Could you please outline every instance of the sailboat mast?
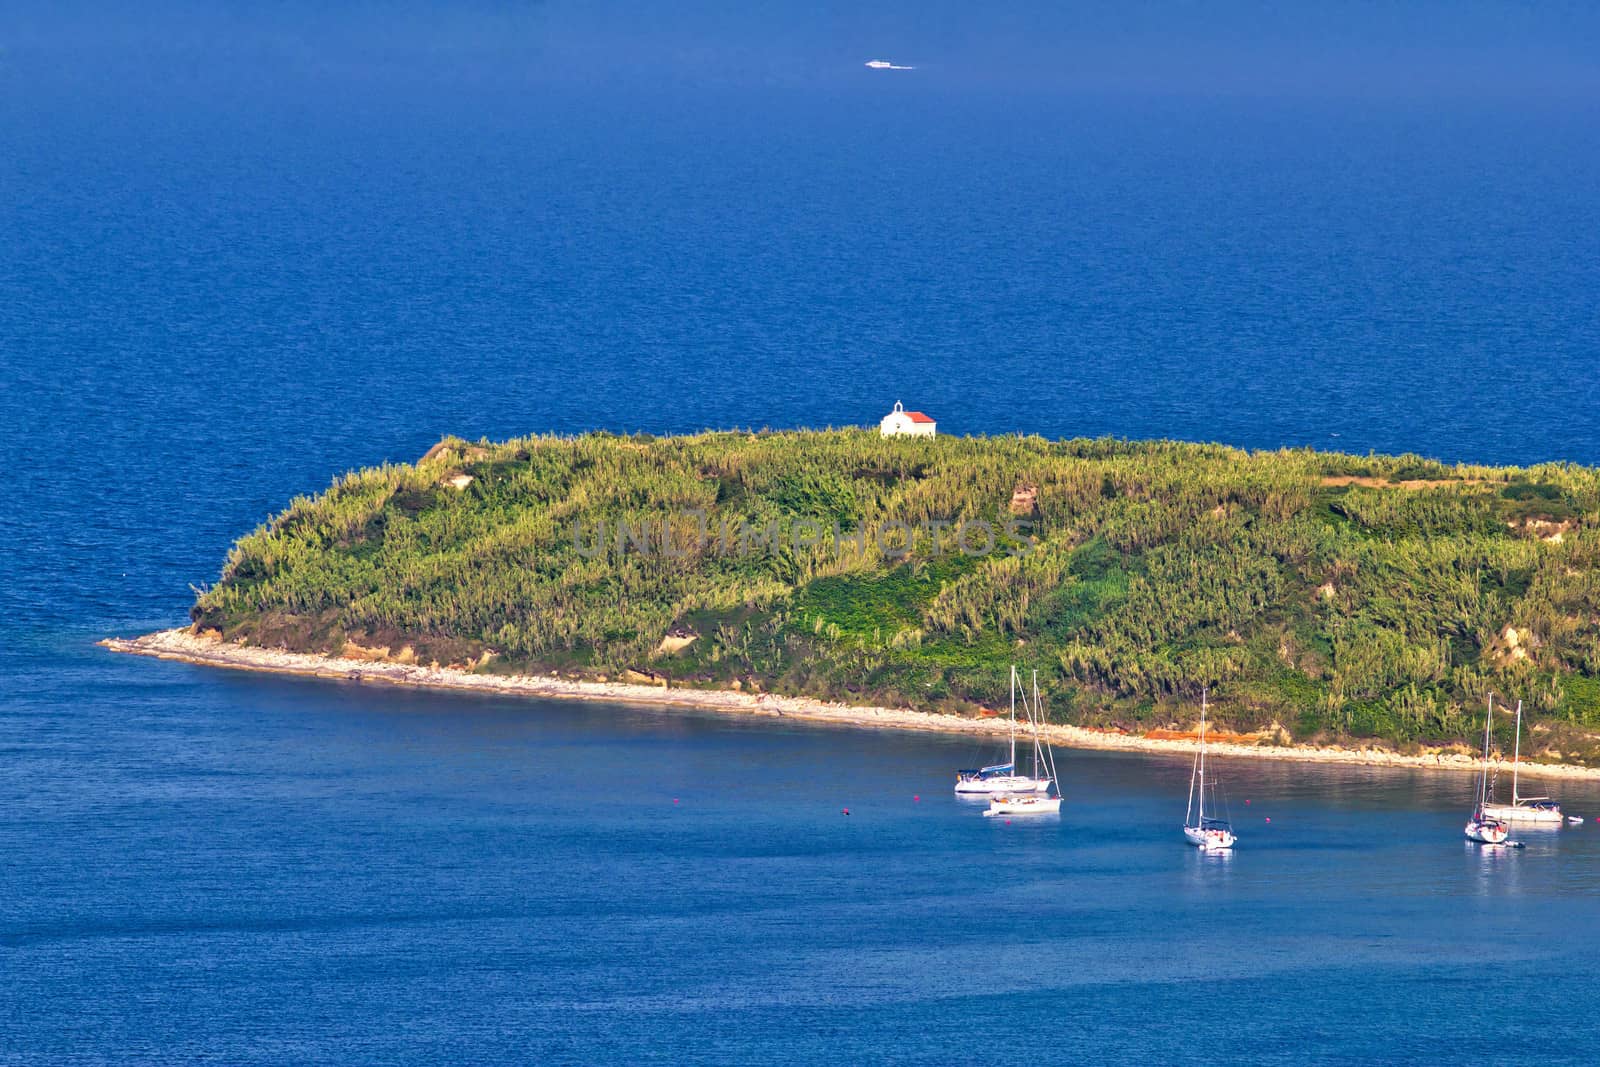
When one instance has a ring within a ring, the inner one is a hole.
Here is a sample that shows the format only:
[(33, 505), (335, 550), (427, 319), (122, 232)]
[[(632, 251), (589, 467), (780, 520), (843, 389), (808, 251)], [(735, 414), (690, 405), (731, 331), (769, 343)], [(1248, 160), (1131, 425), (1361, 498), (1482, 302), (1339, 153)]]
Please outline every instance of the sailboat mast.
[(1520, 699), (1517, 704), (1516, 721), (1516, 738), (1514, 746), (1513, 779), (1513, 807), (1519, 802), (1518, 776), (1520, 756), (1520, 730), (1522, 715), (1522, 702)]
[(1038, 781), (1040, 774), (1040, 764), (1041, 750), (1040, 731), (1042, 714), (1037, 683), (1037, 669), (1032, 670), (1032, 688), (1033, 702), (1029, 720), (1033, 726), (1033, 778)]
[(1185, 826), (1191, 825), (1190, 820), (1193, 814), (1194, 807), (1195, 779), (1195, 775), (1192, 770), (1188, 803), (1186, 807)]
[(1015, 767), (1016, 695), (1017, 681), (1015, 664), (1011, 668), (1011, 699), (1010, 722), (1010, 755), (1011, 773), (1015, 774)]
[(1202, 704), (1200, 724), (1200, 737), (1198, 770), (1199, 814), (1198, 826), (1204, 828), (1204, 808), (1205, 786), (1204, 777), (1205, 737), (1207, 702), (1207, 689), (1203, 686), (1202, 693)]
[(1493, 700), (1493, 694), (1489, 693), (1488, 697), (1483, 751), (1478, 802), (1480, 808), (1487, 802), (1488, 765), (1490, 745), (1490, 730), (1492, 722)]
[[(1191, 781), (1188, 802), (1186, 806), (1185, 827), (1190, 827), (1194, 809), (1196, 779), (1199, 765), (1199, 755), (1197, 752), (1191, 773)], [(1204, 702), (1204, 689), (1203, 691), (1203, 704)]]

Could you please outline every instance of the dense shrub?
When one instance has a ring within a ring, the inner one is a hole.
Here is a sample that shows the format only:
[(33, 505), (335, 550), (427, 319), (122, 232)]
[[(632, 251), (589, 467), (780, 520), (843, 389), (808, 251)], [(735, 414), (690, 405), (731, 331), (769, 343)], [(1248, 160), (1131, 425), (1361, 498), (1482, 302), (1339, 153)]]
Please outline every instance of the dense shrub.
[[(1073, 715), (1132, 724), (1168, 719), (1205, 684), (1215, 687), (1220, 713), (1239, 729), (1279, 722), (1294, 730), (1430, 741), (1464, 740), (1484, 691), (1525, 697), (1535, 714), (1572, 725), (1600, 725), (1600, 478), (1594, 470), (1555, 464), (1531, 470), (1446, 466), (1416, 457), (1352, 457), (1297, 450), (1251, 453), (1215, 445), (1104, 440), (1053, 442), (1034, 437), (886, 439), (866, 430), (682, 436), (530, 437), (498, 445), (448, 440), (416, 466), (387, 466), (344, 476), (316, 499), (302, 499), (233, 547), (220, 581), (197, 599), (195, 620), (232, 634), (335, 649), (347, 639), (496, 652), (498, 667), (605, 671), (647, 665), (687, 683), (749, 678), (769, 687), (838, 696), (968, 704), (1001, 701), (1009, 661), (1040, 667)], [(996, 535), (986, 555), (963, 554), (954, 532), (962, 521), (982, 521)], [(1038, 490), (1008, 536), (1014, 489)], [(659, 650), (668, 632), (697, 637), (674, 655)]]

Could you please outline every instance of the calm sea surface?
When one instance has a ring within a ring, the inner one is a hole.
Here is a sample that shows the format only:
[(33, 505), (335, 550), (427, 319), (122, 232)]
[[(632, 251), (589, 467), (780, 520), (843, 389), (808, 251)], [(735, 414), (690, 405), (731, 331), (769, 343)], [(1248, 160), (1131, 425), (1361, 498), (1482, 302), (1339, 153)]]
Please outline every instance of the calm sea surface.
[[(1200, 857), (1179, 842), (1188, 767), (1164, 760), (1070, 753), (1060, 822), (998, 826), (950, 797), (950, 771), (980, 755), (946, 739), (735, 722), (630, 709), (423, 695), (221, 673), (102, 654), (94, 639), (178, 623), (237, 535), (343, 469), (418, 456), (441, 435), (870, 423), (899, 398), (957, 432), (1148, 436), (1421, 453), (1454, 461), (1600, 461), (1600, 125), (1592, 111), (986, 99), (900, 92), (481, 93), (447, 100), (349, 95), (268, 109), (231, 99), (0, 99), (0, 466), (9, 478), (0, 513), (0, 1061), (433, 1062), (1085, 1061), (1590, 1062), (1600, 1042), (1600, 828), (1526, 834), (1526, 850), (1486, 854), (1461, 841), (1470, 782), (1456, 776), (1223, 764), (1243, 843), (1232, 858)], [(1600, 789), (1561, 785), (1569, 809), (1600, 815)]]

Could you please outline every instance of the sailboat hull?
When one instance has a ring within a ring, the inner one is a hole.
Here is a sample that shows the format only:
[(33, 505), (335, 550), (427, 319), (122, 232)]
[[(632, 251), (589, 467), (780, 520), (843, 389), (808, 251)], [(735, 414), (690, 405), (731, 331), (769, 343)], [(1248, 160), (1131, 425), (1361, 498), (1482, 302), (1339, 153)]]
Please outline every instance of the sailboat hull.
[(1035, 779), (1027, 777), (1008, 776), (985, 779), (959, 779), (955, 786), (955, 792), (960, 795), (987, 796), (998, 794), (1047, 793), (1053, 781), (1048, 778)]
[(1484, 814), (1495, 820), (1532, 824), (1560, 825), (1566, 820), (1559, 807), (1543, 808), (1535, 808), (1524, 805), (1488, 804), (1484, 806)]
[(1202, 829), (1198, 827), (1186, 826), (1184, 830), (1185, 839), (1191, 844), (1206, 850), (1223, 850), (1232, 848), (1236, 840), (1235, 835), (1228, 831), (1214, 828)]
[(990, 806), (983, 814), (987, 817), (1009, 815), (1022, 816), (1059, 814), (1062, 798), (1036, 795), (996, 796), (991, 799)]
[(1502, 822), (1474, 819), (1465, 824), (1465, 836), (1470, 840), (1485, 844), (1501, 844), (1506, 841), (1509, 833), (1509, 828)]

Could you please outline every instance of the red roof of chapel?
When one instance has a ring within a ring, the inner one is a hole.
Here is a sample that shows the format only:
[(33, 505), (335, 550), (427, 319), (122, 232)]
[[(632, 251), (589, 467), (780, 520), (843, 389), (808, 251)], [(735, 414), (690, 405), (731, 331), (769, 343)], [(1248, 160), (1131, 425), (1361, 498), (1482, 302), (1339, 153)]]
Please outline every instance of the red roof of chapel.
[(936, 421), (931, 417), (919, 411), (908, 411), (903, 413), (914, 423), (923, 423), (932, 424)]

